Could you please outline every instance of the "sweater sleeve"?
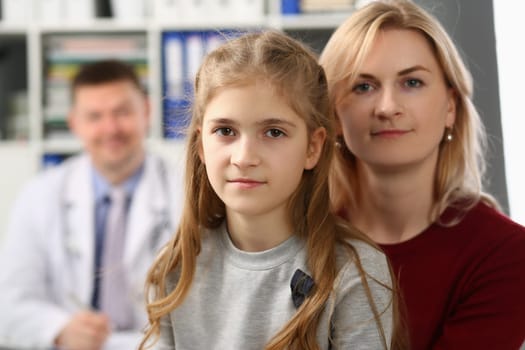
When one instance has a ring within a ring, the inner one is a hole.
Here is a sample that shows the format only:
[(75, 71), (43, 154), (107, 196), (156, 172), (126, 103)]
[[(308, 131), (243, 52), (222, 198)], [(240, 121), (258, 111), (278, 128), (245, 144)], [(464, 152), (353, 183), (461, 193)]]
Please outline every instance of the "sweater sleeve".
[(366, 281), (370, 290), (371, 297), (380, 317), (376, 321), (367, 293), (366, 288), (354, 262), (349, 262), (344, 266), (339, 275), (339, 284), (336, 288), (335, 303), (332, 319), (332, 338), (333, 349), (343, 349), (376, 350), (385, 348), (384, 342), (389, 350), (392, 334), (393, 320), (392, 307), (392, 282), (386, 257), (382, 253), (371, 247), (362, 245), (358, 250), (362, 265), (367, 274)]
[[(163, 316), (160, 320), (160, 325), (159, 336), (157, 340), (154, 344), (152, 348), (154, 350), (175, 350), (175, 329), (171, 318), (173, 313), (168, 314)], [(167, 282), (166, 293), (171, 292), (176, 286), (176, 282), (179, 278), (178, 273), (168, 276)]]
[(475, 349), (488, 349), (511, 350), (519, 349), (525, 338), (525, 232), (516, 225), (513, 233), (493, 246), (481, 260), (471, 277), (471, 281), (462, 293), (463, 297), (460, 303), (451, 313), (444, 324), (442, 332), (432, 348), (434, 350)]
[(175, 350), (174, 333), (174, 328), (173, 328), (170, 315), (166, 315), (161, 319), (160, 328), (160, 334), (158, 339), (155, 343), (151, 349), (158, 350)]

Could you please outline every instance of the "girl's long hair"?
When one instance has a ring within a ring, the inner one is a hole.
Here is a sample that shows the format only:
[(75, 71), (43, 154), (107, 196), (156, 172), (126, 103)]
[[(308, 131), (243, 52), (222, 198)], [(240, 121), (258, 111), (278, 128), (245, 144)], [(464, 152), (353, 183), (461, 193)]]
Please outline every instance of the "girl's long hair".
[[(289, 201), (288, 207), (290, 220), (298, 236), (306, 242), (307, 256), (307, 265), (316, 284), (312, 293), (289, 321), (266, 345), (266, 349), (319, 349), (316, 338), (318, 324), (333, 287), (339, 268), (336, 263), (336, 245), (344, 246), (349, 259), (356, 261), (356, 266), (362, 278), (368, 298), (386, 348), (386, 339), (379, 317), (384, 310), (378, 310), (367, 286), (366, 274), (361, 265), (357, 252), (348, 239), (359, 239), (372, 244), (367, 237), (338, 219), (331, 211), (328, 187), (328, 176), (334, 148), (334, 120), (324, 71), (311, 51), (296, 41), (280, 33), (270, 31), (260, 33), (248, 34), (228, 42), (211, 53), (206, 57), (195, 79), (193, 115), (188, 132), (186, 175), (186, 200), (179, 229), (155, 262), (147, 277), (146, 294), (149, 298), (147, 306), (150, 325), (141, 344), (141, 349), (159, 333), (161, 320), (182, 303), (188, 293), (195, 273), (197, 256), (201, 250), (202, 235), (220, 226), (225, 218), (225, 206), (212, 189), (199, 153), (201, 139), (199, 131), (207, 104), (221, 88), (247, 85), (260, 80), (269, 83), (282, 98), (304, 119), (309, 135), (319, 127), (324, 127), (327, 136), (318, 164), (311, 170), (305, 170), (301, 182)], [(176, 286), (173, 290), (167, 290), (166, 279), (177, 275)]]
[[(431, 221), (447, 225), (452, 225), (460, 221), (464, 214), (480, 200), (498, 209), (498, 204), (492, 196), (482, 191), (482, 180), (485, 169), (486, 132), (472, 101), (473, 85), (471, 76), (452, 41), (440, 23), (432, 16), (411, 1), (405, 0), (375, 1), (356, 12), (336, 30), (323, 51), (320, 61), (326, 71), (331, 97), (336, 105), (346, 95), (345, 87), (351, 86), (356, 77), (375, 40), (382, 30), (391, 28), (416, 31), (424, 36), (432, 48), (449, 88), (453, 90), (456, 100), (456, 119), (452, 130), (453, 140), (449, 142), (445, 141), (446, 131), (443, 129), (443, 139), (439, 147), (439, 153), (433, 189), (434, 204), (430, 217)], [(332, 198), (336, 210), (342, 211), (357, 207), (357, 196), (359, 189), (356, 167), (356, 158), (342, 141), (336, 156), (331, 177)], [(441, 215), (448, 206), (457, 208), (457, 215), (445, 223), (440, 220)]]

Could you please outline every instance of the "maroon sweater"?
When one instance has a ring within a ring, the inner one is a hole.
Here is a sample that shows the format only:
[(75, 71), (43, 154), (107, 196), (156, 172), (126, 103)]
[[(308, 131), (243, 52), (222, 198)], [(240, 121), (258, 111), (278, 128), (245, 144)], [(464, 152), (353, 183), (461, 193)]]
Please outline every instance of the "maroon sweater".
[(478, 204), (457, 225), (447, 228), (434, 224), (413, 239), (397, 244), (381, 246), (389, 257), (398, 280), (407, 310), (406, 320), (409, 329), (411, 348), (415, 350), (459, 349), (463, 350), (478, 349), (517, 350), (525, 339), (525, 228), (515, 223), (484, 204)]

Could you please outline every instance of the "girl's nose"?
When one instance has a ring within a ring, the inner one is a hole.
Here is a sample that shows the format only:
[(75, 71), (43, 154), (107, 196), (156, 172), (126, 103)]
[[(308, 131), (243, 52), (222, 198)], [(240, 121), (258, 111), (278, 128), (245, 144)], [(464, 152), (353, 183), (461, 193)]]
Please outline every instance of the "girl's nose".
[(260, 158), (257, 149), (256, 141), (251, 139), (250, 137), (241, 137), (239, 141), (235, 146), (231, 156), (231, 163), (237, 167), (244, 168), (258, 165), (260, 162)]

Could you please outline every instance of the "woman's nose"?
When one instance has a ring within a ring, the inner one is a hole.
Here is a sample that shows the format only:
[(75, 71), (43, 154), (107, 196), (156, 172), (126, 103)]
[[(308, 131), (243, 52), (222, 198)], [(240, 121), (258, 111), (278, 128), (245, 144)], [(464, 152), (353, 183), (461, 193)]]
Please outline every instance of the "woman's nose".
[(376, 115), (381, 118), (393, 118), (400, 115), (402, 109), (400, 104), (399, 97), (396, 92), (394, 88), (383, 88), (379, 94), (375, 110)]

